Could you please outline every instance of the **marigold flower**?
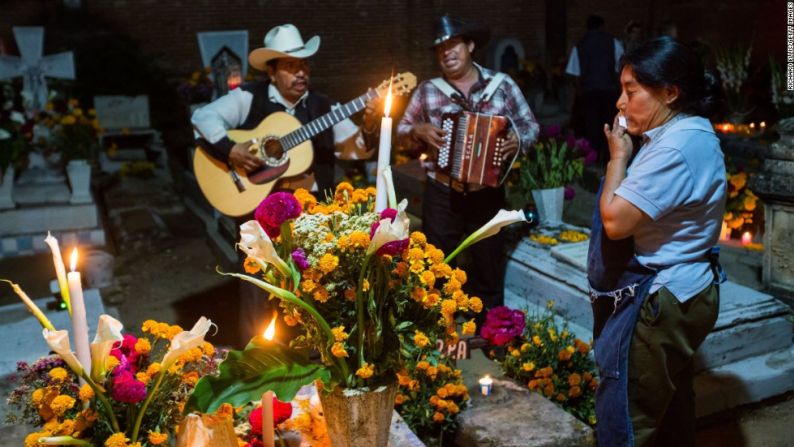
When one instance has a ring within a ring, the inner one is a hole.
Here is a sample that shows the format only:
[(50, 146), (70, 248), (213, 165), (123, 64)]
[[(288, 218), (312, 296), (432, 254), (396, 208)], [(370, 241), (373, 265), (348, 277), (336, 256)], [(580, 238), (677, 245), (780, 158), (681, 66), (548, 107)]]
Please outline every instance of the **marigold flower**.
[(356, 299), (356, 289), (357, 288), (353, 287), (351, 288), (345, 289), (344, 294), (345, 299), (349, 300), (350, 301), (355, 301)]
[(429, 366), (425, 371), (425, 373), (431, 380), (435, 380), (437, 376), (438, 372), (438, 371), (437, 367), (433, 366)]
[(584, 372), (582, 376), (582, 377), (585, 382), (589, 382), (591, 381), (593, 377), (591, 373), (589, 372)]
[(148, 354), (151, 350), (151, 345), (147, 338), (139, 338), (136, 342), (134, 346), (135, 351), (139, 354), (143, 355), (144, 354)]
[(323, 287), (317, 287), (314, 291), (313, 296), (314, 300), (321, 303), (325, 303), (329, 298), (329, 294), (327, 290)]
[[(427, 258), (432, 264), (437, 265), (446, 265), (449, 267), (447, 264), (443, 264), (444, 254), (442, 250), (433, 247), (427, 246), (426, 251)], [(452, 270), (450, 266), (449, 271), (451, 275)]]
[(249, 256), (245, 259), (244, 264), (244, 269), (246, 273), (251, 274), (255, 274), (261, 270), (260, 266), (254, 258)]
[(532, 340), (532, 341), (535, 345), (540, 347), (541, 346), (543, 345), (541, 338), (537, 335), (533, 335)]
[(115, 433), (106, 439), (104, 446), (106, 447), (128, 447), (127, 443), (129, 440), (124, 433)]
[(446, 399), (448, 396), (448, 392), (446, 388), (447, 387), (440, 387), (436, 392), (439, 398)]
[(432, 288), (434, 285), (436, 280), (435, 275), (431, 272), (433, 271), (425, 270), (420, 275), (420, 279), (423, 284), (427, 285), (427, 287)]
[(425, 245), (427, 241), (426, 237), (424, 233), (417, 231), (415, 231), (410, 234), (410, 240), (412, 244), (420, 245), (421, 246)]
[(60, 395), (55, 397), (50, 404), (50, 407), (56, 416), (60, 416), (73, 407), (75, 403), (75, 399), (70, 396), (66, 395)]
[(87, 401), (91, 399), (95, 396), (93, 389), (86, 383), (81, 386), (79, 390), (78, 396), (81, 401)]
[(370, 284), (367, 278), (362, 281), (362, 291), (365, 292), (369, 291), (370, 287)]
[(430, 363), (425, 360), (420, 360), (422, 361), (417, 362), (416, 367), (417, 370), (423, 370), (427, 369), (430, 365), (428, 364)]
[(365, 248), (369, 246), (370, 242), (370, 237), (367, 233), (360, 231), (353, 231), (349, 237), (351, 246), (357, 248)]
[(450, 294), (454, 293), (456, 291), (461, 289), (461, 284), (458, 280), (453, 277), (453, 278), (448, 279), (443, 289), (445, 293)]
[(357, 370), (355, 374), (359, 377), (363, 379), (367, 379), (371, 377), (374, 373), (374, 366), (368, 363), (365, 363), (362, 367)]
[(520, 357), (520, 351), (517, 349), (511, 349), (510, 351), (510, 355), (514, 357)]
[(424, 348), (430, 344), (429, 337), (421, 331), (417, 330), (416, 329), (415, 334), (413, 339), (415, 344), (420, 348)]
[(574, 398), (581, 396), (582, 392), (581, 388), (578, 386), (573, 386), (569, 391), (569, 397)]
[(49, 371), (48, 374), (50, 378), (57, 382), (62, 382), (68, 377), (68, 373), (65, 368), (60, 367), (56, 367)]
[(455, 300), (449, 299), (444, 299), (441, 304), (442, 314), (449, 315), (453, 314), (456, 312), (457, 308), (457, 304)]
[(467, 281), (467, 275), (465, 271), (458, 268), (457, 268), (452, 271), (453, 276), (461, 285), (466, 283)]
[(41, 438), (50, 436), (49, 432), (34, 432), (27, 435), (24, 440), (24, 447), (37, 447), (40, 445), (37, 441)]
[(118, 365), (120, 361), (117, 357), (111, 355), (107, 357), (106, 362), (106, 370), (112, 372)]
[(319, 259), (318, 264), (319, 269), (325, 274), (327, 274), (335, 270), (339, 263), (339, 258), (332, 254), (326, 253)]
[(441, 300), (440, 294), (436, 293), (428, 293), (423, 301), (423, 306), (426, 308), (432, 308), (436, 306)]
[(216, 410), (216, 414), (223, 417), (228, 417), (226, 418), (232, 419), (236, 411), (234, 407), (230, 404), (228, 403), (224, 403), (220, 405), (220, 407)]
[(458, 406), (455, 402), (449, 402), (447, 407), (447, 411), (451, 414), (453, 415), (458, 413), (460, 410)]
[(571, 359), (572, 354), (572, 350), (564, 349), (559, 352), (558, 357), (560, 361), (567, 361)]
[(468, 306), (470, 310), (476, 313), (480, 313), (482, 311), (483, 305), (483, 304), (480, 298), (475, 296), (476, 297), (470, 297), (468, 301)]
[(38, 388), (32, 393), (31, 398), (33, 404), (37, 405), (40, 403), (43, 398), (45, 394), (45, 390), (41, 388)]
[(168, 439), (169, 436), (168, 433), (164, 433), (149, 431), (148, 434), (148, 440), (150, 444), (155, 445), (159, 445), (165, 443)]
[(404, 262), (405, 261), (401, 261), (396, 264), (394, 269), (392, 271), (393, 274), (400, 277), (405, 277), (408, 273), (409, 272), (408, 263)]
[(332, 355), (333, 355), (340, 358), (349, 356), (344, 346), (344, 342), (337, 342), (335, 343), (334, 343), (331, 349)]
[(530, 362), (532, 361), (528, 362), (527, 362), (522, 365), (522, 370), (526, 372), (530, 372), (534, 370), (535, 369), (535, 365), (534, 362)]
[(576, 386), (580, 384), (582, 380), (582, 376), (581, 376), (577, 373), (572, 373), (568, 378), (568, 382), (571, 387)]
[(462, 334), (465, 335), (471, 335), (475, 334), (476, 330), (476, 324), (473, 318), (471, 320), (464, 322), (462, 326)]
[(426, 297), (427, 296), (427, 292), (424, 288), (420, 287), (414, 287), (411, 292), (411, 297), (414, 301), (418, 302), (422, 302)]
[(433, 421), (437, 423), (440, 423), (444, 421), (445, 417), (443, 414), (443, 413), (436, 411), (433, 416)]
[(459, 310), (463, 311), (467, 311), (469, 306), (468, 305), (468, 296), (460, 290), (458, 290), (453, 293), (453, 299), (455, 299), (457, 305)]
[(341, 325), (343, 326), (338, 326), (331, 329), (332, 334), (334, 335), (335, 341), (340, 342), (345, 341), (349, 336), (350, 335), (345, 332), (345, 326)]
[(438, 278), (447, 278), (451, 276), (452, 272), (452, 268), (447, 264), (441, 263), (439, 264), (435, 264), (430, 267), (430, 269), (434, 274)]

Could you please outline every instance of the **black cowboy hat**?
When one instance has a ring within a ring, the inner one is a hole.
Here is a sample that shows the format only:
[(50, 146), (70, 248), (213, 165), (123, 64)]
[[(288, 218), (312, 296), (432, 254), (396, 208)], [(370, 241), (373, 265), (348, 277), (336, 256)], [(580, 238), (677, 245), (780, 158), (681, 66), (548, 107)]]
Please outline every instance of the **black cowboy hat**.
[(483, 47), (489, 39), (490, 35), (489, 31), (482, 25), (477, 23), (468, 23), (458, 19), (450, 17), (449, 15), (444, 15), (439, 19), (435, 25), (435, 37), (432, 44), (432, 48), (454, 37), (459, 36), (470, 39), (475, 42), (475, 49)]

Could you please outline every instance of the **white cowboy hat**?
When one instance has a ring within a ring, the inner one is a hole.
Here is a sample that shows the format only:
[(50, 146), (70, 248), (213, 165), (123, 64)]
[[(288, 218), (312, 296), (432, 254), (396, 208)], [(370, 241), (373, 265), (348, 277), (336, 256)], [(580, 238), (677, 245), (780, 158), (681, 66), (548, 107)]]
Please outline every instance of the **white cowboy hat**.
[(298, 29), (292, 23), (273, 27), (264, 37), (264, 47), (253, 50), (249, 55), (249, 62), (252, 67), (264, 71), (266, 62), (272, 59), (288, 57), (299, 58), (307, 58), (315, 54), (319, 50), (320, 36), (314, 36), (304, 43), (301, 35)]

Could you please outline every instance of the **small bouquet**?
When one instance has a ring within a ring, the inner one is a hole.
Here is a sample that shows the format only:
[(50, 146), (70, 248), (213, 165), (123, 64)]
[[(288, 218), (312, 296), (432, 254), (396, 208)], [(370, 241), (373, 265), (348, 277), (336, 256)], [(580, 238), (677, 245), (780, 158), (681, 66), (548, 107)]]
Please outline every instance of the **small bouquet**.
[(523, 312), (505, 307), (494, 308), (488, 314), (481, 333), (492, 345), (504, 347), (503, 352), (498, 353), (493, 349), (489, 355), (497, 360), (505, 375), (526, 384), (529, 389), (542, 395), (555, 402), (567, 411), (588, 424), (595, 425), (595, 393), (598, 383), (594, 362), (590, 356), (590, 344), (574, 337), (569, 331), (567, 325), (560, 326), (554, 321), (553, 303), (549, 301), (545, 315), (527, 315)]
[(752, 46), (737, 45), (736, 47), (719, 49), (715, 54), (717, 69), (720, 75), (721, 87), (725, 96), (725, 103), (729, 113), (741, 115), (750, 112), (746, 96), (741, 93), (741, 89), (748, 77), (748, 72), (752, 50)]
[(19, 100), (19, 96), (11, 83), (3, 83), (0, 92), (0, 128), (0, 180), (8, 167), (12, 166), (17, 169), (21, 168), (27, 154), (31, 148), (32, 132), (34, 121), (24, 111)]
[(36, 125), (34, 129), (35, 145), (49, 149), (61, 154), (61, 161), (65, 163), (71, 160), (82, 159), (92, 162), (97, 156), (99, 149), (99, 137), (103, 131), (94, 109), (83, 110), (77, 99), (72, 98), (67, 100), (55, 100), (47, 103), (43, 111), (39, 112)]
[(416, 337), (416, 347), (412, 349), (413, 357), (406, 363), (406, 369), (397, 373), (399, 389), (395, 399), (396, 409), (410, 427), (426, 445), (444, 445), (444, 436), (453, 436), (458, 426), (457, 415), (468, 407), (469, 397), (468, 390), (463, 382), (460, 371), (449, 357), (444, 356), (433, 346), (426, 346), (422, 337)]
[(214, 86), (212, 80), (208, 77), (212, 70), (209, 66), (201, 70), (194, 71), (189, 78), (180, 83), (177, 89), (179, 96), (188, 104), (198, 104), (208, 102), (212, 100)]
[(10, 284), (42, 325), (44, 339), (55, 354), (41, 359), (30, 365), (20, 361), (17, 368), (17, 386), (11, 393), (8, 403), (19, 411), (8, 416), (9, 422), (32, 424), (38, 429), (26, 437), (25, 446), (46, 445), (70, 445), (115, 447), (163, 445), (176, 435), (175, 429), (181, 420), (185, 404), (199, 378), (215, 372), (218, 360), (214, 347), (203, 339), (212, 323), (202, 316), (189, 332), (178, 326), (148, 320), (143, 323), (141, 338), (123, 332), (122, 323), (107, 315), (100, 315), (95, 338), (90, 346), (91, 365), (83, 365), (71, 350), (68, 331), (55, 329), (46, 317), (16, 284)]
[(723, 218), (725, 222), (730, 230), (735, 230), (740, 232), (751, 227), (758, 223), (756, 222), (763, 214), (763, 204), (756, 195), (752, 192), (748, 186), (748, 173), (745, 171), (737, 171), (739, 172), (727, 173), (728, 187), (728, 196), (725, 213)]
[[(238, 245), (247, 255), (245, 266), (248, 274), (226, 273), (259, 286), (278, 300), (283, 311), (285, 324), (299, 328), (300, 335), (291, 340), (289, 347), (255, 337), (244, 351), (232, 351), (220, 367), (220, 376), (203, 378), (193, 394), (189, 405), (202, 411), (212, 411), (225, 402), (237, 406), (259, 399), (263, 392), (271, 390), (281, 399), (290, 400), (301, 386), (318, 379), (326, 391), (342, 388), (368, 388), (395, 383), (396, 373), (407, 368), (415, 338), (430, 346), (440, 337), (457, 343), (456, 314), (478, 313), (483, 307), (480, 299), (461, 290), (467, 279), (466, 273), (449, 265), (450, 260), (469, 245), (497, 233), (502, 226), (525, 220), (522, 212), (502, 210), (488, 223), (470, 236), (449, 256), (428, 242), (421, 232), (410, 232), (405, 200), (397, 205), (392, 188), (388, 187), (390, 207), (379, 213), (374, 211), (374, 188), (354, 189), (349, 183), (339, 183), (333, 197), (322, 203), (305, 190), (270, 194), (255, 211), (256, 219), (241, 225), (241, 239)], [(462, 326), (464, 334), (474, 334), (476, 327), (472, 319)], [(310, 362), (307, 355), (314, 350), (320, 354), (320, 364)]]

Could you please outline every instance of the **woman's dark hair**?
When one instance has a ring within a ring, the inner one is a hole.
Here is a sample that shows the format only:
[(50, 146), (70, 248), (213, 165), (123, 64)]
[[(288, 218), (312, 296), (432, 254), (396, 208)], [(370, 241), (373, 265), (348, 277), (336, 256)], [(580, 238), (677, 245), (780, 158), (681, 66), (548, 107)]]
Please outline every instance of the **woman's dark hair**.
[(716, 101), (716, 80), (714, 76), (705, 72), (700, 58), (696, 52), (676, 39), (669, 36), (662, 36), (647, 41), (628, 53), (621, 58), (621, 69), (625, 66), (631, 66), (636, 79), (641, 85), (654, 89), (676, 86), (679, 90), (679, 96), (671, 105), (672, 109), (694, 115), (708, 116)]

